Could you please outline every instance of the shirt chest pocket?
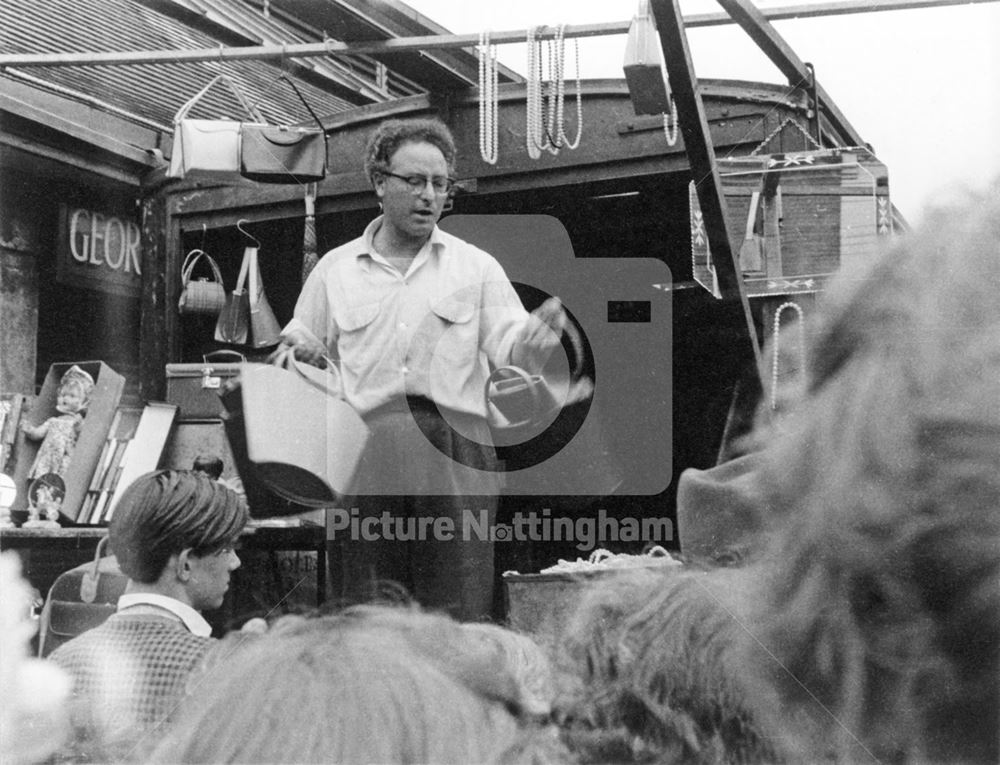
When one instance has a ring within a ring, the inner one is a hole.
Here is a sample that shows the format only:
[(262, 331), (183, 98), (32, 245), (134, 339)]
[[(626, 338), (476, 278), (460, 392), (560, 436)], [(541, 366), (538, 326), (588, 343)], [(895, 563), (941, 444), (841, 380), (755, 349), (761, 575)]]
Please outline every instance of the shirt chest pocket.
[(455, 365), (468, 365), (478, 358), (478, 322), (473, 320), (476, 315), (476, 306), (471, 303), (451, 298), (447, 298), (434, 302), (431, 306), (434, 327), (432, 343), (433, 354), (438, 361), (442, 361)]
[(434, 314), (448, 324), (467, 324), (472, 318), (475, 312), (475, 306), (469, 302), (458, 300), (454, 298), (445, 298), (434, 303), (431, 308)]
[(349, 306), (334, 309), (334, 316), (339, 329), (338, 350), (341, 361), (348, 366), (356, 368), (364, 365), (380, 352), (378, 347), (391, 338), (378, 338), (378, 317), (382, 308), (378, 301), (361, 305)]

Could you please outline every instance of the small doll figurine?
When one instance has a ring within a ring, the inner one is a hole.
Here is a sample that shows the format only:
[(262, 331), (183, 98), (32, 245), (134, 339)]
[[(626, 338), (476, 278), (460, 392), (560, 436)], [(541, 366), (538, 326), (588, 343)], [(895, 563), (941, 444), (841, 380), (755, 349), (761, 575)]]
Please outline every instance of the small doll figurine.
[(48, 473), (65, 474), (82, 425), (83, 418), (94, 384), (93, 377), (74, 364), (62, 377), (58, 391), (56, 408), (59, 413), (36, 427), (26, 422), (22, 424), (22, 429), (28, 437), (34, 440), (44, 439), (29, 473), (29, 478), (33, 479)]
[(60, 511), (65, 494), (65, 485), (61, 477), (54, 473), (48, 473), (34, 480), (29, 488), (29, 518), (23, 525), (24, 528), (59, 528), (58, 522)]

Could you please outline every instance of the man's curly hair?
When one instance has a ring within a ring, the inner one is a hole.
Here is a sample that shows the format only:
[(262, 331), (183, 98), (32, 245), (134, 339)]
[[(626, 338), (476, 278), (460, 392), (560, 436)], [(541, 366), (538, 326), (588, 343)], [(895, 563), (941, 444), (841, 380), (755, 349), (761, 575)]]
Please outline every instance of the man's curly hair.
[(454, 172), (457, 154), (454, 139), (448, 127), (437, 118), (419, 118), (417, 119), (391, 119), (381, 123), (371, 135), (366, 148), (364, 168), (367, 176), (373, 185), (378, 174), (389, 171), (391, 159), (402, 145), (409, 142), (428, 143), (438, 148), (444, 156), (450, 175)]

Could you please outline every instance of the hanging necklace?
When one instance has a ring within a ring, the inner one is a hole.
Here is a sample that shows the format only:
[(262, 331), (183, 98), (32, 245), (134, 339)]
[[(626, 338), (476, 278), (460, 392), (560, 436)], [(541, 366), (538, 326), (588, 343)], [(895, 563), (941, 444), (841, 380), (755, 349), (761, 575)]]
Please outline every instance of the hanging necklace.
[(542, 28), (535, 27), (527, 29), (528, 69), (526, 112), (527, 116), (526, 143), (529, 156), (533, 159), (539, 158), (543, 149), (555, 155), (561, 148), (576, 149), (579, 145), (582, 134), (582, 89), (580, 77), (579, 50), (578, 40), (574, 40), (575, 52), (575, 65), (577, 125), (575, 138), (570, 142), (565, 130), (565, 24), (560, 24), (556, 29), (554, 38), (547, 42), (546, 48), (548, 63), (549, 79), (543, 88), (544, 72), (541, 41), (536, 38)]
[(546, 139), (542, 132), (542, 111), (541, 94), (542, 66), (540, 54), (540, 45), (536, 38), (540, 27), (532, 27), (527, 29), (527, 53), (526, 114), (526, 148), (530, 158), (537, 159), (541, 156), (541, 150), (545, 147)]
[(550, 71), (554, 72), (553, 78), (555, 83), (555, 99), (554, 120), (550, 119), (550, 132), (556, 147), (564, 147), (571, 150), (578, 148), (582, 134), (582, 91), (580, 75), (579, 42), (574, 38), (577, 128), (575, 139), (570, 141), (565, 131), (564, 107), (565, 91), (565, 24), (561, 24), (557, 28), (553, 45), (555, 49), (554, 69), (550, 63)]
[(679, 131), (679, 125), (677, 107), (672, 92), (670, 95), (670, 114), (664, 113), (663, 118), (664, 131), (668, 146), (672, 146), (676, 145)]
[[(802, 308), (795, 301), (786, 301), (776, 309), (773, 319), (773, 342), (771, 392), (770, 406), (772, 411), (776, 411), (778, 404), (779, 357), (779, 345), (782, 313), (788, 308), (797, 314), (798, 344), (798, 351), (799, 355), (797, 362), (800, 367), (804, 364), (806, 355), (805, 344), (805, 328)], [(804, 373), (800, 372), (800, 380)]]
[(490, 43), (490, 32), (480, 32), (480, 40), (478, 49), (479, 67), (479, 140), (482, 159), (489, 164), (496, 164), (498, 157), (498, 83), (497, 46)]

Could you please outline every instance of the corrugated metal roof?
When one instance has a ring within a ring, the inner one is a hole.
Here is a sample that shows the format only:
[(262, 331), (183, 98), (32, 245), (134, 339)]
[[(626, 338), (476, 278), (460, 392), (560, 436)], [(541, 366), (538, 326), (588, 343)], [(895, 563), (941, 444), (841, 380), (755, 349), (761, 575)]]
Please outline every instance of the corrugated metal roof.
[[(186, 15), (197, 19), (202, 26), (215, 28), (239, 37), (239, 45), (250, 45), (312, 42), (324, 39), (325, 31), (310, 26), (302, 19), (270, 10), (270, 2), (266, 13), (262, 0), (137, 0), (153, 9), (176, 18)], [(376, 88), (378, 62), (367, 56), (341, 56), (324, 60), (317, 58), (291, 59), (294, 63), (331, 82), (351, 84), (368, 92)], [(372, 100), (378, 101), (394, 97), (401, 97), (424, 92), (423, 88), (401, 77), (395, 77), (386, 89), (376, 94)]]
[[(136, 0), (4, 0), (0, 5), (0, 52), (9, 53), (93, 52), (209, 48), (222, 44), (219, 38), (208, 33), (203, 25), (196, 27)], [(273, 121), (306, 121), (310, 117), (289, 87), (279, 84), (269, 89), (280, 69), (262, 60), (116, 66), (80, 66), (24, 69), (31, 76), (100, 100), (125, 111), (169, 127), (176, 110), (217, 74), (226, 73), (239, 83), (252, 102), (261, 96), (260, 109)], [(258, 42), (302, 42), (310, 40), (272, 16), (266, 20), (256, 9), (238, 0), (161, 0), (157, 5), (173, 4), (204, 15), (208, 21), (232, 31), (225, 44), (232, 44), (232, 36), (259, 35)], [(213, 88), (191, 114), (196, 117), (243, 116), (238, 101), (224, 88)], [(332, 114), (352, 108), (357, 104), (298, 78), (296, 82), (317, 114)], [(336, 76), (337, 67), (317, 59), (303, 63), (314, 73), (309, 81)], [(359, 95), (357, 103), (371, 103), (371, 95)], [(364, 70), (354, 76), (366, 80)]]

